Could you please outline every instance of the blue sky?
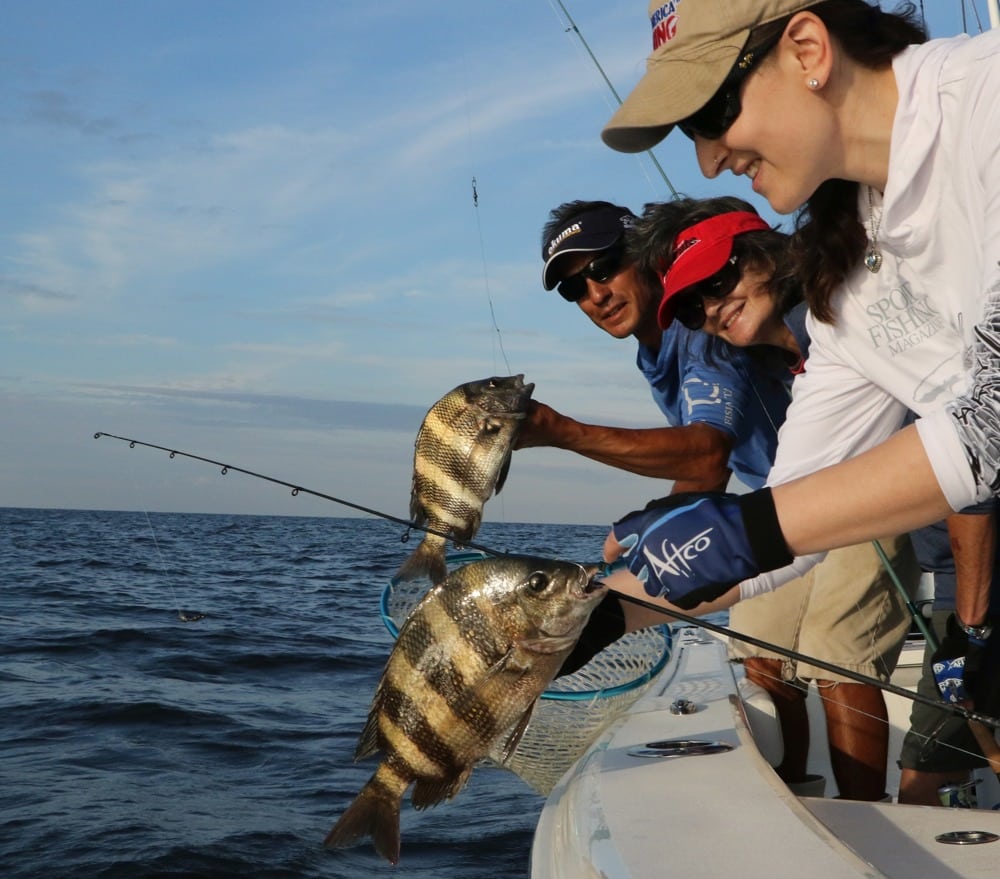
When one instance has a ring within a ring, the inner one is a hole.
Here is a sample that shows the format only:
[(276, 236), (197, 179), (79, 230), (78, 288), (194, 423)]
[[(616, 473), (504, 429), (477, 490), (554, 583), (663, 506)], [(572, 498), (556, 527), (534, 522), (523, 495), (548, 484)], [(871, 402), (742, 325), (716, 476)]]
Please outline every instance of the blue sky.
[[(0, 220), (0, 506), (14, 506), (354, 516), (350, 510), (204, 465), (92, 436), (107, 431), (218, 459), (400, 516), (407, 516), (414, 435), (428, 407), (456, 384), (494, 374), (525, 373), (538, 398), (586, 422), (655, 427), (661, 419), (634, 364), (632, 344), (601, 335), (578, 310), (540, 288), (540, 231), (550, 209), (568, 198), (606, 198), (635, 208), (671, 195), (648, 156), (626, 156), (603, 147), (598, 133), (615, 106), (613, 95), (555, 2), (519, 0), (490, 4), (474, 2), (157, 0), (145, 2), (7, 0), (0, 37), (0, 158), (3, 204)], [(506, 488), (485, 507), (487, 520), (605, 524), (669, 487), (597, 465), (569, 453), (533, 448), (516, 454)], [(563, 0), (585, 40), (622, 97), (642, 74), (650, 39), (643, 0)], [(688, 195), (753, 194), (735, 178), (711, 184), (701, 178), (685, 138), (670, 138), (655, 151), (674, 188)], [(926, 2), (934, 36), (962, 30), (961, 2)]]

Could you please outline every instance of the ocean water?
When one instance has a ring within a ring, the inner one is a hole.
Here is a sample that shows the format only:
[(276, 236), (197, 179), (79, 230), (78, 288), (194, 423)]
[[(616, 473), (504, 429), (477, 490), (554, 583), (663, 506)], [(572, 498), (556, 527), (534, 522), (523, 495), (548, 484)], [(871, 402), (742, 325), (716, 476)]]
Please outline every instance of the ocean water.
[[(375, 759), (353, 764), (354, 749), (392, 640), (377, 611), (380, 593), (420, 534), (402, 546), (400, 526), (377, 519), (241, 516), (0, 508), (0, 871), (4, 878), (232, 877), (345, 879), (386, 876), (468, 879), (528, 876), (531, 835), (544, 800), (515, 775), (504, 769), (480, 766), (457, 798), (419, 813), (403, 800), (401, 861), (395, 868), (378, 857), (367, 841), (352, 849), (330, 852), (320, 845), (325, 834), (377, 766)], [(475, 541), (495, 549), (594, 561), (607, 527), (486, 523)]]

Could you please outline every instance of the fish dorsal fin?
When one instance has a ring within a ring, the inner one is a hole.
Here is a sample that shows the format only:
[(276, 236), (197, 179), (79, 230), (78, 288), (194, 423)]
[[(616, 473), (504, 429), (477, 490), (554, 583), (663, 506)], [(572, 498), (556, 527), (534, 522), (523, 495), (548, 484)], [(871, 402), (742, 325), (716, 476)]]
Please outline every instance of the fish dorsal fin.
[(366, 724), (360, 736), (355, 752), (354, 759), (356, 762), (362, 760), (375, 754), (380, 750), (378, 743), (378, 711), (374, 708), (369, 714)]

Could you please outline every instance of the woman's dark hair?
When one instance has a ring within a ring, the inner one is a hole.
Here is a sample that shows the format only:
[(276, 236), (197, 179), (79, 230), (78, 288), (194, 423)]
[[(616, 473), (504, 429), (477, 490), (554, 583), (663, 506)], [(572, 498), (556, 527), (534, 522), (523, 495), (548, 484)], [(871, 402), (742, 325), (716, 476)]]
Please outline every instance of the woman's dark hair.
[[(669, 267), (674, 257), (674, 242), (680, 232), (698, 223), (724, 213), (746, 211), (758, 213), (749, 202), (734, 196), (701, 199), (681, 198), (672, 201), (646, 204), (641, 216), (634, 224), (627, 237), (628, 252), (642, 274), (656, 274)], [(742, 233), (734, 238), (733, 250), (744, 270), (754, 270), (771, 276), (770, 292), (774, 295), (779, 314), (784, 314), (802, 298), (794, 273), (787, 266), (788, 235), (773, 229), (765, 229)]]
[[(833, 323), (832, 295), (848, 274), (857, 267), (867, 246), (867, 234), (858, 216), (858, 183), (832, 178), (820, 185), (798, 213), (789, 255), (791, 272), (796, 275), (814, 316), (821, 322)], [(908, 46), (925, 42), (928, 36), (914, 4), (907, 1), (891, 12), (885, 12), (863, 0), (824, 0), (807, 9), (822, 20), (845, 54), (855, 62), (871, 69), (882, 69), (891, 66), (892, 59)], [(765, 43), (786, 27), (790, 16), (756, 29), (752, 34), (747, 46)]]

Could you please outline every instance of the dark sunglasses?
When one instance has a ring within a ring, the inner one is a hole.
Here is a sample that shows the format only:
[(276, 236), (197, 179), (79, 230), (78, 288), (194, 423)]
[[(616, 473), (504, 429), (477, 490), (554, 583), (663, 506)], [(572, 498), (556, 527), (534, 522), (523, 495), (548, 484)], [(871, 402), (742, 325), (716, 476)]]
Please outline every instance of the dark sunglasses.
[(745, 49), (715, 94), (697, 111), (676, 124), (681, 131), (692, 140), (697, 136), (712, 140), (722, 137), (740, 115), (742, 108), (740, 90), (743, 83), (750, 73), (777, 44), (781, 36), (780, 32), (778, 36), (753, 49)]
[(587, 280), (591, 279), (598, 283), (605, 283), (622, 270), (624, 261), (624, 249), (620, 243), (601, 252), (576, 273), (562, 280), (557, 287), (558, 292), (566, 301), (575, 303), (580, 301), (587, 293)]
[(675, 297), (674, 318), (691, 331), (702, 329), (706, 319), (704, 301), (724, 299), (735, 289), (741, 280), (742, 274), (737, 256), (732, 255), (718, 272), (687, 288)]

